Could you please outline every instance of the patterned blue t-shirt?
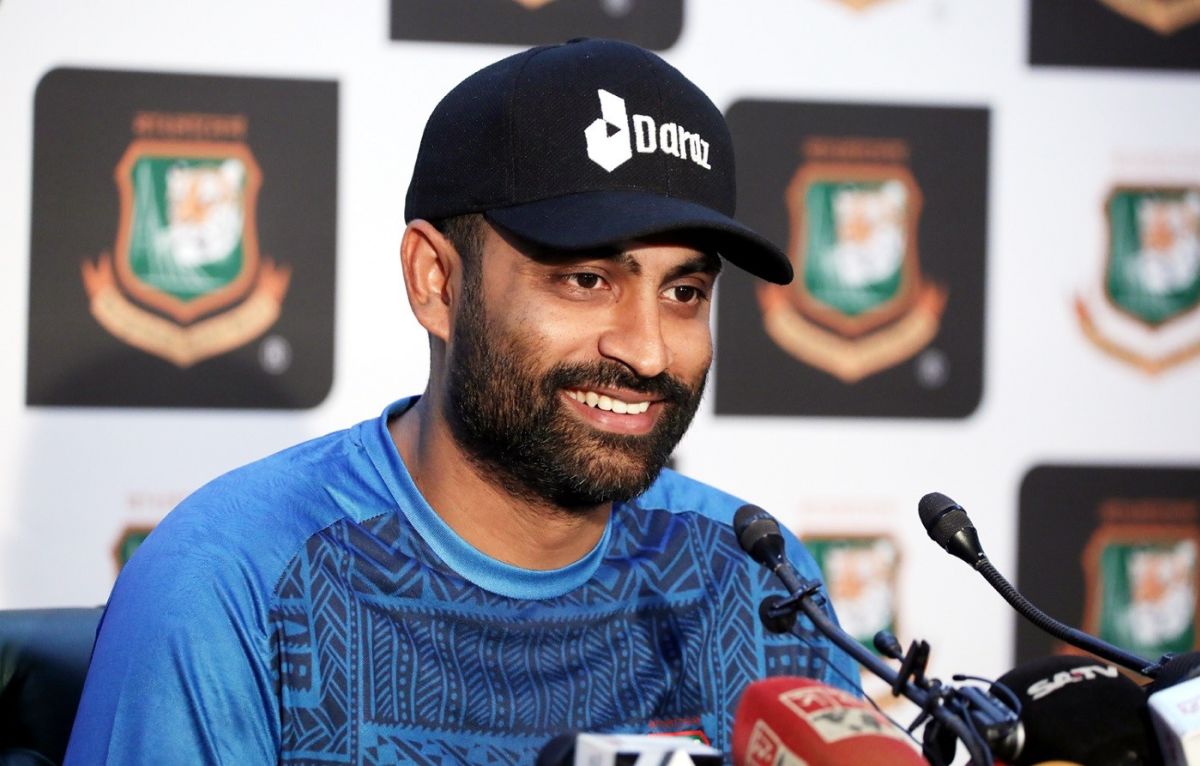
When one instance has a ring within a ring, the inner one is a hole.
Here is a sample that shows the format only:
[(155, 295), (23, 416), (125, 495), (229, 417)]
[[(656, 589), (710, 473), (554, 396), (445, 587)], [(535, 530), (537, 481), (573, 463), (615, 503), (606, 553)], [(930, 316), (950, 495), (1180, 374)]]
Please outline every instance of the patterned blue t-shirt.
[[(588, 556), (560, 570), (523, 570), (488, 558), (453, 532), (422, 498), (393, 445), (386, 423), (415, 400), (393, 403), (378, 419), (302, 444), (218, 478), (183, 502), (144, 543), (119, 577), (105, 613), (68, 753), (67, 763), (532, 764), (541, 746), (565, 729), (604, 732), (695, 732), (728, 752), (734, 711), (742, 688), (765, 675), (799, 673), (842, 687), (857, 673), (848, 657), (814, 633), (804, 641), (766, 634), (756, 615), (761, 598), (778, 590), (771, 576), (740, 551), (729, 522), (740, 501), (668, 470), (636, 501), (615, 505), (604, 536)], [(806, 577), (818, 575), (812, 559), (789, 534), (791, 556)]]

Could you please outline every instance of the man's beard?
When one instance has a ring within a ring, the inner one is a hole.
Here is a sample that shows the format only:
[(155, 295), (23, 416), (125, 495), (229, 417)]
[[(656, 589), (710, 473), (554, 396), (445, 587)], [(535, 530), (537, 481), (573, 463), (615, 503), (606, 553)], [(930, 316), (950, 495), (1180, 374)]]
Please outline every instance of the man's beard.
[[(536, 502), (546, 502), (568, 511), (584, 510), (604, 503), (630, 499), (644, 492), (654, 481), (692, 420), (704, 390), (706, 372), (693, 387), (665, 373), (646, 379), (612, 359), (583, 364), (559, 364), (540, 374), (535, 346), (510, 333), (489, 336), (480, 291), (469, 284), (464, 291), (462, 309), (457, 319), (449, 362), (448, 391), (445, 414), (457, 443), (486, 478), (498, 480), (509, 493)], [(644, 435), (616, 434), (593, 427), (566, 411), (563, 389), (588, 390), (612, 386), (639, 392), (661, 401), (662, 411), (652, 430)]]

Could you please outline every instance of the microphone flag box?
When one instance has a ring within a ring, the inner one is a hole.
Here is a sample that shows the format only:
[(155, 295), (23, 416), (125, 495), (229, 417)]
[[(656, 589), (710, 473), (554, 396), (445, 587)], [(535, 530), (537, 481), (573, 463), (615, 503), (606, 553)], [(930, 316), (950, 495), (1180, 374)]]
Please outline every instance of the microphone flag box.
[(723, 766), (724, 760), (720, 751), (689, 737), (680, 737), (657, 735), (579, 734), (576, 740), (574, 766)]
[(1149, 696), (1148, 702), (1161, 747), (1165, 766), (1182, 766), (1200, 764), (1200, 678), (1195, 678), (1157, 692)]

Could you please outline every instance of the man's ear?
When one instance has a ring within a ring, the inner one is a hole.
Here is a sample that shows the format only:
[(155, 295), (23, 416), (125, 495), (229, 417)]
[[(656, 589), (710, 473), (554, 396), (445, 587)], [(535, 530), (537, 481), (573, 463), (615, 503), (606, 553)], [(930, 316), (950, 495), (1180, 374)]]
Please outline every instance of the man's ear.
[(428, 221), (417, 219), (407, 225), (401, 244), (401, 262), (406, 290), (411, 309), (418, 321), (430, 334), (444, 342), (448, 341), (455, 298), (461, 294), (461, 259), (452, 243)]

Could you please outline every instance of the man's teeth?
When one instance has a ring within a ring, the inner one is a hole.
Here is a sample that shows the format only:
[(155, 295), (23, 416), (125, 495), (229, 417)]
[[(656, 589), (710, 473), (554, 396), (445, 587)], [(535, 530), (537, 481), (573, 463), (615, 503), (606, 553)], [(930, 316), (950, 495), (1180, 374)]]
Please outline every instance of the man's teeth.
[(649, 400), (637, 403), (630, 403), (604, 395), (600, 395), (592, 391), (567, 390), (568, 395), (572, 398), (591, 407), (620, 414), (640, 414), (646, 412), (650, 405)]

